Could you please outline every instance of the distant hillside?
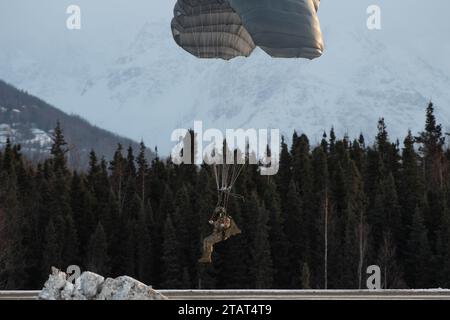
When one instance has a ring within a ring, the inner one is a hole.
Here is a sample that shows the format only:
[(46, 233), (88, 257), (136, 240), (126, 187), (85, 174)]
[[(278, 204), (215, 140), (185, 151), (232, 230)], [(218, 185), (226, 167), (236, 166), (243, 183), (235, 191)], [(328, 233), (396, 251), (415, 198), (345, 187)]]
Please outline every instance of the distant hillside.
[[(99, 156), (103, 156), (110, 160), (119, 142), (125, 147), (132, 146), (135, 151), (139, 148), (138, 143), (92, 125), (87, 121), (76, 115), (68, 115), (40, 99), (14, 87), (0, 80), (0, 150), (4, 145), (8, 136), (13, 143), (21, 144), (23, 152), (35, 160), (39, 160), (48, 156), (52, 141), (51, 136), (57, 121), (61, 123), (69, 148), (68, 160), (71, 166), (78, 168), (83, 168), (87, 165), (89, 152), (94, 149)], [(154, 154), (149, 149), (147, 157), (152, 158)]]

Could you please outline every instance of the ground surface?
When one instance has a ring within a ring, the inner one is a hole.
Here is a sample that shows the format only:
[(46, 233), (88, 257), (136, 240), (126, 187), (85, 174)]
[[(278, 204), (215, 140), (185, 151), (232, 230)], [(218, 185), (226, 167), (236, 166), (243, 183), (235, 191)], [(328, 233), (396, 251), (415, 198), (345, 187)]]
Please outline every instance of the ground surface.
[[(356, 290), (158, 290), (170, 299), (179, 300), (282, 300), (450, 300), (450, 290), (431, 289), (429, 290), (382, 290), (378, 291)], [(34, 300), (38, 298), (39, 291), (0, 291), (0, 300)]]

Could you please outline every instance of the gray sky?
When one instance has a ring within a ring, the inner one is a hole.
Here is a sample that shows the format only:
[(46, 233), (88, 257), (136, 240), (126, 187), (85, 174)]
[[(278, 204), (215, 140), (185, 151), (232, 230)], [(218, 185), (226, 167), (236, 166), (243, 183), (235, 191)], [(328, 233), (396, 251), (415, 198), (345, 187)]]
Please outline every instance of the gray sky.
[[(7, 61), (15, 61), (16, 56), (32, 57), (34, 63), (41, 64), (45, 68), (58, 65), (60, 67), (69, 64), (73, 66), (91, 64), (91, 69), (97, 66), (105, 67), (129, 48), (131, 42), (146, 23), (157, 23), (162, 26), (167, 25), (164, 36), (170, 38), (170, 21), (175, 0), (0, 0), (0, 65), (2, 56), (8, 57)], [(382, 12), (382, 30), (370, 33), (371, 38), (375, 38), (386, 47), (400, 48), (404, 51), (415, 52), (431, 65), (439, 68), (444, 72), (450, 75), (450, 20), (448, 16), (450, 9), (450, 0), (322, 0), (319, 14), (325, 42), (326, 50), (336, 49), (341, 50), (353, 50), (351, 44), (334, 43), (333, 33), (369, 32), (366, 27), (366, 10), (369, 5), (380, 5)], [(82, 12), (82, 30), (74, 32), (66, 29), (66, 8), (72, 4), (80, 5)]]
[[(0, 0), (0, 79), (8, 81), (55, 104), (63, 110), (80, 114), (96, 124), (137, 139), (147, 134), (151, 138), (147, 124), (124, 127), (121, 116), (139, 114), (138, 118), (131, 118), (126, 121), (148, 120), (141, 113), (140, 104), (154, 98), (133, 101), (135, 95), (143, 94), (153, 86), (171, 88), (170, 78), (177, 75), (181, 62), (193, 60), (172, 42), (170, 23), (175, 0)], [(450, 0), (322, 0), (319, 15), (325, 42), (325, 55), (307, 67), (315, 71), (325, 83), (337, 83), (351, 76), (367, 60), (377, 63), (378, 59), (366, 59), (368, 53), (376, 57), (381, 50), (390, 57), (385, 64), (397, 64), (406, 61), (418, 61), (400, 57), (410, 53), (444, 75), (450, 76), (450, 35)], [(146, 47), (137, 67), (149, 67), (150, 72), (139, 78), (142, 84), (130, 86), (131, 94), (127, 91), (111, 92), (98, 89), (79, 103), (78, 97), (86, 83), (85, 79), (101, 82), (101, 76), (108, 80), (109, 69), (117, 67), (117, 57), (126, 57), (134, 52), (130, 48), (136, 39)], [(111, 98), (119, 98), (126, 93), (128, 106), (133, 112), (123, 113), (106, 121), (103, 112)], [(66, 27), (66, 8), (72, 4), (80, 5), (82, 12), (82, 30), (69, 32)], [(380, 5), (382, 12), (382, 31), (369, 31), (366, 26), (366, 10), (369, 5)], [(270, 67), (262, 70), (282, 70), (286, 64), (296, 68), (295, 62), (289, 61), (262, 59), (261, 65)], [(407, 70), (404, 81), (406, 87), (410, 78), (428, 84), (432, 82), (412, 70), (424, 70), (411, 65), (402, 65)], [(169, 49), (168, 55), (176, 58), (169, 63), (160, 57)], [(69, 89), (78, 95), (71, 102)], [(249, 60), (247, 67), (259, 63), (254, 59)], [(161, 102), (161, 106), (168, 103), (164, 92)], [(161, 46), (155, 41), (168, 40)], [(140, 30), (144, 32), (144, 37), (139, 39)], [(194, 94), (187, 90), (190, 100)], [(196, 64), (192, 64), (193, 69), (187, 69), (195, 72)], [(389, 69), (397, 70), (396, 65), (392, 65)], [(429, 96), (432, 88), (423, 94)], [(132, 91), (139, 86), (139, 92)]]
[[(174, 0), (29, 0), (0, 0), (0, 40), (3, 49), (26, 49), (45, 54), (48, 50), (63, 51), (72, 46), (81, 47), (86, 52), (98, 52), (103, 47), (113, 50), (126, 44), (129, 37), (147, 22), (166, 20), (169, 26)], [(376, 4), (382, 8), (383, 28), (380, 35), (391, 41), (422, 43), (428, 53), (439, 57), (439, 49), (443, 46), (449, 46), (450, 19), (447, 18), (450, 11), (450, 0), (338, 0), (322, 0), (320, 12), (321, 24), (324, 29), (348, 29), (365, 28), (366, 12), (367, 5)], [(78, 32), (69, 32), (65, 26), (66, 15), (65, 10), (69, 4), (78, 4), (82, 10), (82, 30)]]

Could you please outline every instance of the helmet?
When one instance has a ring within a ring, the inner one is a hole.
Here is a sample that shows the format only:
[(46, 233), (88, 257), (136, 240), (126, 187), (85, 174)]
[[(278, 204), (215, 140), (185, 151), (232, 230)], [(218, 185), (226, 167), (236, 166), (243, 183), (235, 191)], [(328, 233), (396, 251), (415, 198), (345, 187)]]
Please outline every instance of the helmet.
[(214, 212), (216, 214), (226, 214), (226, 209), (223, 207), (220, 206), (216, 208)]

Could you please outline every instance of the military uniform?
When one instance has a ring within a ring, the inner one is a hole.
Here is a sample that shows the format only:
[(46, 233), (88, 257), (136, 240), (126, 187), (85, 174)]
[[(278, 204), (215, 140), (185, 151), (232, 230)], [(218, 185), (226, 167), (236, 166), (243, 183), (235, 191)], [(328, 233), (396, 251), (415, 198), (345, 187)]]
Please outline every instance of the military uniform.
[(215, 210), (212, 219), (211, 217), (210, 222), (214, 227), (212, 234), (205, 238), (203, 242), (203, 256), (199, 259), (199, 263), (211, 263), (211, 255), (213, 251), (213, 246), (217, 243), (224, 241), (233, 236), (241, 233), (241, 230), (237, 226), (234, 221), (231, 217), (227, 215), (225, 209), (220, 207)]

